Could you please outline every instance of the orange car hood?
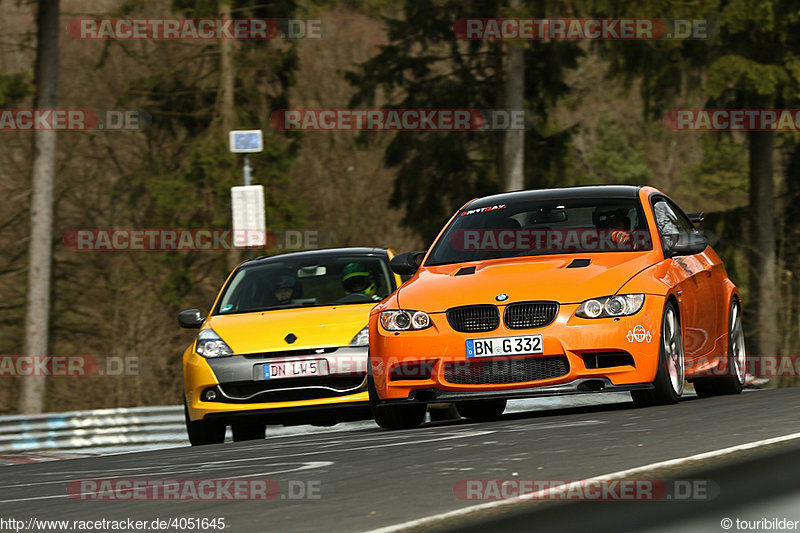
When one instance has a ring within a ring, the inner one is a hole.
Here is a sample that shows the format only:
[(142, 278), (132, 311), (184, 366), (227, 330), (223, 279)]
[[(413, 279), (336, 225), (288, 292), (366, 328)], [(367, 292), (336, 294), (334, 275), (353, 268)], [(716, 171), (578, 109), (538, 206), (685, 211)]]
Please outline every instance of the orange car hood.
[[(426, 267), (399, 290), (398, 296), (400, 308), (439, 312), (455, 306), (496, 302), (495, 297), (502, 292), (509, 295), (509, 302), (532, 300), (553, 300), (562, 303), (577, 303), (589, 298), (614, 294), (633, 276), (660, 260), (660, 256), (653, 252), (633, 252), (629, 253), (604, 253), (531, 257)], [(591, 259), (591, 263), (586, 267), (566, 268), (575, 259)], [(476, 266), (474, 274), (455, 275), (461, 268)]]

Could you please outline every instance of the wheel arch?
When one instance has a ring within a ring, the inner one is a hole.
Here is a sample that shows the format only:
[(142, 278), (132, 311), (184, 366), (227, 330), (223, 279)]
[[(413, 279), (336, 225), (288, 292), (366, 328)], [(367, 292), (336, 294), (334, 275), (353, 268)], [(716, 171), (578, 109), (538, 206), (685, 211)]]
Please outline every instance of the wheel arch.
[(680, 327), (681, 337), (681, 342), (683, 342), (684, 336), (684, 330), (683, 332), (684, 324), (682, 318), (681, 306), (677, 296), (674, 292), (670, 292), (665, 296), (664, 306), (671, 302), (673, 305), (676, 312)]

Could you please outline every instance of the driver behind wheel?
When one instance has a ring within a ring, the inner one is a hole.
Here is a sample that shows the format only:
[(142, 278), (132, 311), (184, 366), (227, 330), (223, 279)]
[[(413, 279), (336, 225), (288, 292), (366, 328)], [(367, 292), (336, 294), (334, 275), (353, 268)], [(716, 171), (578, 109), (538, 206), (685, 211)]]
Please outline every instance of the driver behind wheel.
[(362, 294), (373, 300), (380, 300), (380, 297), (376, 294), (377, 288), (372, 274), (359, 262), (351, 262), (346, 265), (343, 271), (342, 278), (342, 283), (343, 287), (348, 294)]
[(609, 231), (611, 240), (618, 246), (623, 249), (631, 249), (633, 241), (631, 231), (631, 221), (627, 214), (628, 209), (613, 209), (611, 210), (599, 210), (593, 213), (593, 221), (597, 229)]
[(273, 296), (278, 305), (286, 305), (292, 302), (292, 298), (296, 288), (297, 281), (295, 277), (287, 274), (285, 274), (280, 276), (273, 292)]

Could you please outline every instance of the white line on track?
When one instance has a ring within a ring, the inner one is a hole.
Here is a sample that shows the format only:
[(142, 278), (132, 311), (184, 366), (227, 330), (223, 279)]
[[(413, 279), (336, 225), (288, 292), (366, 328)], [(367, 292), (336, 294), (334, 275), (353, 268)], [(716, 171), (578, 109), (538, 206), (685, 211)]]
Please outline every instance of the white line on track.
[[(287, 465), (298, 464), (299, 466), (278, 470), (274, 470), (252, 474), (236, 476), (227, 476), (224, 478), (216, 478), (225, 480), (236, 479), (242, 479), (293, 472), (297, 472), (311, 469), (328, 467), (335, 463), (331, 461), (314, 461), (303, 463), (277, 463), (269, 466)], [(74, 495), (62, 494), (34, 497), (29, 497), (14, 499), (0, 500), (0, 503), (6, 503), (23, 502), (37, 500), (74, 498)], [(119, 479), (119, 476), (104, 477), (103, 480), (114, 479)], [(86, 495), (95, 494), (99, 494), (99, 492), (94, 492), (90, 493), (85, 493)], [(121, 492), (132, 492), (133, 488)], [(17, 485), (21, 487), (26, 485)], [(132, 498), (131, 501), (136, 501)]]
[[(766, 439), (678, 458), (653, 463), (629, 469), (588, 478), (579, 482), (581, 484), (592, 481), (622, 479), (632, 475), (639, 474), (659, 469), (696, 462), (733, 453), (793, 440), (800, 439), (800, 433), (793, 433), (787, 435)], [(461, 517), (475, 512), (509, 505), (533, 499), (547, 499), (548, 496), (560, 488), (556, 486), (544, 490), (507, 499), (483, 503), (447, 512), (440, 513), (390, 526), (369, 530), (365, 533), (391, 533), (400, 532), (415, 527), (431, 526), (436, 522), (452, 518)]]
[[(331, 450), (316, 450), (307, 452), (272, 455), (268, 457), (260, 456), (212, 461), (199, 461), (193, 457), (187, 457), (188, 465), (184, 463), (163, 466), (151, 465), (119, 469), (109, 468), (101, 470), (84, 470), (73, 472), (59, 472), (58, 476), (65, 476), (60, 479), (36, 482), (13, 484), (0, 486), (0, 492), (5, 489), (46, 485), (54, 485), (64, 483), (74, 479), (70, 476), (79, 475), (82, 479), (94, 472), (107, 472), (138, 471), (143, 473), (119, 475), (104, 475), (102, 479), (113, 479), (162, 475), (174, 475), (173, 469), (180, 468), (182, 472), (201, 470), (223, 466), (235, 466), (234, 463), (244, 463), (256, 461), (263, 462), (267, 460), (286, 459), (314, 455), (325, 455), (330, 454)], [(342, 451), (351, 452), (432, 442), (447, 441), (464, 438), (478, 437), (495, 433), (495, 430), (474, 430), (467, 432), (460, 432), (456, 434), (417, 440), (386, 443), (353, 447)], [(17, 500), (0, 500), (1, 504)], [(186, 470), (187, 466), (192, 470)]]

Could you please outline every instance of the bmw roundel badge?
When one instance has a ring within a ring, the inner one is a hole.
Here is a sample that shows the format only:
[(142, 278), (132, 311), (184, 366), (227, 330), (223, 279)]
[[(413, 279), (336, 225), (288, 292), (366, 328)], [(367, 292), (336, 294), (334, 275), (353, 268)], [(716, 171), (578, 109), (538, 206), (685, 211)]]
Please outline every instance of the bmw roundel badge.
[(502, 302), (508, 300), (509, 297), (508, 294), (502, 293), (500, 294), (498, 294), (495, 298), (497, 301)]

